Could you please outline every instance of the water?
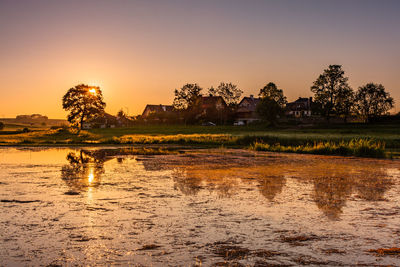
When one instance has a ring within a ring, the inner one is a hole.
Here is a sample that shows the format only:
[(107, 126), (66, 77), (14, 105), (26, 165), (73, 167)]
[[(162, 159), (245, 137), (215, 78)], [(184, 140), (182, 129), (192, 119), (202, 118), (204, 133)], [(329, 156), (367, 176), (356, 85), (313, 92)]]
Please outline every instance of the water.
[(204, 265), (229, 266), (287, 266), (303, 264), (316, 265), (400, 265), (400, 257), (393, 255), (376, 255), (371, 249), (398, 247), (400, 242), (400, 161), (253, 152), (242, 150), (201, 150), (169, 155), (132, 155), (126, 149), (108, 148), (1, 148), (0, 155), (0, 266), (64, 265), (89, 265), (182, 266)]

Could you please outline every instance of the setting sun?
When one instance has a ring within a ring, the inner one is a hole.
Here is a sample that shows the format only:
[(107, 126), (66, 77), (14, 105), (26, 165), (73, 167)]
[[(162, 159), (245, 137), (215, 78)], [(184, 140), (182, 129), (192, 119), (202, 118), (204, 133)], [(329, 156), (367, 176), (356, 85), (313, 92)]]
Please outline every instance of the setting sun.
[(96, 89), (92, 88), (88, 90), (90, 91), (89, 92), (94, 95), (96, 95)]

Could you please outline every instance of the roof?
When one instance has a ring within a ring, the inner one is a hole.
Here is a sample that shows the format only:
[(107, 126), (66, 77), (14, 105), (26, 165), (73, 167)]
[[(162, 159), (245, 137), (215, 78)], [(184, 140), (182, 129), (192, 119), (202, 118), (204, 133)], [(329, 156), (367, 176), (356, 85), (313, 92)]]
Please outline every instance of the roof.
[(149, 113), (169, 112), (173, 110), (173, 106), (171, 105), (163, 105), (161, 104), (157, 105), (153, 105), (147, 104), (142, 114), (143, 115), (147, 115)]
[(224, 106), (226, 106), (226, 104), (224, 100), (221, 96), (203, 96), (201, 99), (203, 107), (210, 107), (215, 106), (220, 103), (221, 104)]
[(255, 112), (257, 106), (260, 101), (260, 98), (248, 97), (243, 97), (238, 106), (238, 108), (237, 112)]
[(312, 98), (303, 98), (299, 97), (296, 101), (288, 103), (286, 105), (287, 110), (296, 111), (306, 110), (310, 110), (311, 106)]
[(295, 102), (294, 100), (294, 103), (305, 102), (309, 103), (307, 102), (311, 99), (309, 98), (303, 98), (299, 97)]

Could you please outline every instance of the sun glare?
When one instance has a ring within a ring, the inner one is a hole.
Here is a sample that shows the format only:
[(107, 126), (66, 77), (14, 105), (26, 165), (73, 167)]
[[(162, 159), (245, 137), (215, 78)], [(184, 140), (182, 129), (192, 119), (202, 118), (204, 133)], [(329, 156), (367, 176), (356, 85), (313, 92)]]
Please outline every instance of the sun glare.
[(88, 181), (90, 185), (94, 180), (94, 175), (93, 171), (91, 171), (88, 176)]
[(96, 95), (96, 89), (92, 88), (88, 90), (90, 91), (89, 92), (94, 95)]

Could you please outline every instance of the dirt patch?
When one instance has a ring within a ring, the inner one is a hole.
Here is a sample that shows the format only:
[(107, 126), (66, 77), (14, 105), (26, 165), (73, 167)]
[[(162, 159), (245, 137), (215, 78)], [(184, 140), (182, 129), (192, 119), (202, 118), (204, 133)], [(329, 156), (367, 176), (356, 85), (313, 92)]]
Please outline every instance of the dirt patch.
[(393, 255), (400, 256), (400, 248), (392, 247), (394, 248), (384, 248), (374, 249), (368, 250), (368, 252), (375, 253), (381, 255)]
[(250, 250), (246, 248), (238, 247), (240, 246), (228, 245), (219, 245), (214, 248), (213, 253), (217, 255), (222, 257), (227, 260), (231, 260), (235, 259), (238, 260), (246, 258), (250, 253)]
[(161, 246), (153, 244), (147, 244), (149, 245), (145, 245), (138, 249), (136, 250), (151, 250), (156, 249), (161, 247)]

